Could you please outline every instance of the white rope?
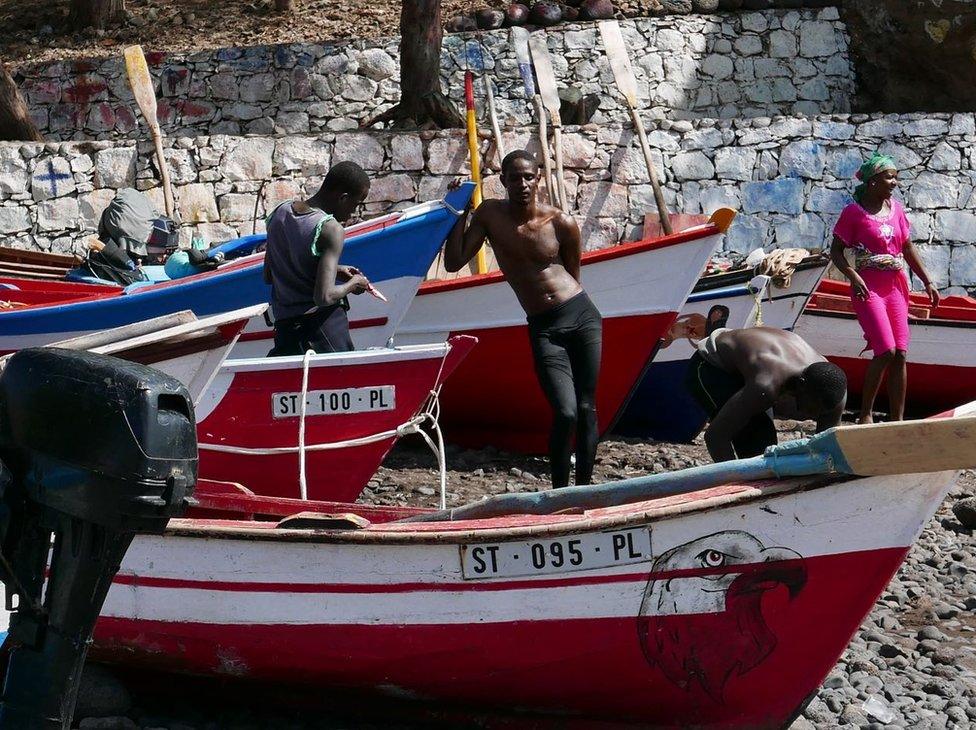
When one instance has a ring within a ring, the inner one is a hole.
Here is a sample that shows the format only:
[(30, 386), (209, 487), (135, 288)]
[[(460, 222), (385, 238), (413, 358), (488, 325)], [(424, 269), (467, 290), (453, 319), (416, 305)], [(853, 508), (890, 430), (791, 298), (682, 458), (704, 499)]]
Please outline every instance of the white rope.
[(300, 496), (302, 500), (307, 500), (306, 465), (305, 433), (307, 402), (307, 395), (310, 359), (315, 353), (314, 349), (307, 349), (303, 359), (303, 371), (302, 380), (298, 451), (299, 455), (299, 474)]
[[(395, 428), (372, 435), (342, 441), (321, 443), (309, 445), (305, 443), (305, 414), (304, 399), (299, 422), (299, 442), (297, 446), (254, 448), (223, 444), (203, 443), (197, 444), (200, 450), (251, 456), (266, 456), (299, 453), (299, 480), (302, 499), (307, 499), (305, 467), (305, 456), (307, 452), (314, 452), (352, 448), (367, 445), (395, 437), (399, 438), (413, 434), (420, 434), (435, 455), (440, 476), (440, 493), (441, 509), (446, 508), (446, 485), (447, 481), (444, 439), (439, 424), (439, 397), (440, 385), (431, 392), (423, 410), (415, 417)], [(421, 428), (425, 422), (429, 422), (436, 436), (436, 442)], [(307, 387), (307, 364), (303, 379), (302, 395), (305, 396)]]

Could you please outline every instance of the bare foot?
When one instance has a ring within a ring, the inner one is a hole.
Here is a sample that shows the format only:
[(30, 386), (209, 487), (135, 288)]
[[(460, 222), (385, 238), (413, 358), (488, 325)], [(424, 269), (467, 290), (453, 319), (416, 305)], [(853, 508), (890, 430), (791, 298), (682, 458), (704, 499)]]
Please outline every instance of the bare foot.
[(868, 425), (874, 423), (873, 416), (871, 413), (866, 415), (861, 415), (858, 420), (858, 425)]

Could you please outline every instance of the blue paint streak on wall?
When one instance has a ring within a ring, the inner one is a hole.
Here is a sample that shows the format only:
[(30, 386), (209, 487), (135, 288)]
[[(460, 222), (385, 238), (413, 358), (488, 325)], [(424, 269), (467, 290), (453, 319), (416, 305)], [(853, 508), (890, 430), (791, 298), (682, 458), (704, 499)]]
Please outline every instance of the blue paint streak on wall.
[(766, 212), (790, 214), (799, 214), (803, 211), (805, 198), (804, 182), (796, 178), (783, 178), (767, 182), (755, 182), (747, 184), (743, 191), (743, 212), (748, 213)]

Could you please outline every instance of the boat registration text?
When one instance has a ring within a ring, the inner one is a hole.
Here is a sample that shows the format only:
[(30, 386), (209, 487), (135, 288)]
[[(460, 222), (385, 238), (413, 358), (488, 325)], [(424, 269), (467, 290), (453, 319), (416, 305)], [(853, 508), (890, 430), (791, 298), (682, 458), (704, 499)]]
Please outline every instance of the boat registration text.
[(572, 572), (647, 561), (651, 559), (651, 528), (636, 528), (625, 530), (595, 533), (553, 539), (460, 546), (463, 578), (467, 580)]
[[(393, 410), (395, 406), (395, 386), (390, 385), (332, 390), (307, 391), (306, 396), (306, 416), (344, 414)], [(274, 418), (298, 417), (301, 413), (301, 393), (273, 393), (272, 398), (272, 412)]]

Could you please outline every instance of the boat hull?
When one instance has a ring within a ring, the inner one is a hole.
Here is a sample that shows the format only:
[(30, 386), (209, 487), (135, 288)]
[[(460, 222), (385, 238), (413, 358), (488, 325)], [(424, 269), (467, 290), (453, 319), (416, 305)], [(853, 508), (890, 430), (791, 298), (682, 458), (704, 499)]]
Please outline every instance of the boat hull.
[[(614, 428), (614, 432), (621, 435), (677, 443), (691, 443), (705, 426), (707, 415), (684, 385), (688, 361), (695, 351), (691, 339), (669, 332), (631, 398), (622, 416)], [(702, 325), (713, 307), (720, 305), (729, 309), (728, 327), (741, 328), (758, 324), (788, 330), (792, 330), (825, 271), (825, 262), (799, 268), (794, 274), (789, 289), (780, 289), (770, 283), (764, 292), (746, 283), (707, 289), (698, 286), (681, 311), (674, 326), (691, 323), (696, 317)]]
[[(2, 297), (35, 305), (3, 312), (0, 318), (0, 354), (49, 343), (189, 309), (199, 317), (218, 314), (270, 301), (270, 289), (263, 279), (263, 254), (259, 253), (230, 262), (217, 270), (177, 280), (146, 285), (138, 284), (125, 290), (59, 281), (60, 290), (49, 295), (57, 300), (46, 306), (33, 286), (23, 283), (23, 291), (4, 291)], [(446, 208), (435, 202), (370, 221), (349, 230), (342, 262), (360, 268), (388, 298), (387, 303), (367, 294), (350, 297), (350, 328), (357, 348), (383, 347), (393, 335), (417, 289), (457, 218)], [(264, 316), (251, 319), (233, 352), (233, 357), (264, 357), (273, 346), (273, 330)], [(455, 209), (463, 208), (470, 196), (473, 185), (465, 185), (449, 194), (448, 201)], [(71, 291), (79, 292), (79, 298), (71, 298)]]
[[(476, 343), (472, 338), (453, 338), (450, 342), (433, 345), (313, 356), (309, 361), (307, 390), (311, 395), (305, 423), (307, 497), (313, 499), (355, 501), (398, 438), (396, 430), (414, 418), (432, 393), (450, 374)], [(197, 407), (197, 429), (200, 452), (199, 472), (202, 478), (245, 484), (257, 494), (293, 498), (300, 497), (299, 460), (298, 454), (300, 411), (290, 399), (299, 402), (305, 365), (302, 357), (227, 361)], [(365, 444), (340, 444), (386, 433), (385, 437)], [(344, 393), (363, 402), (345, 404), (350, 410), (343, 413), (341, 399)], [(326, 411), (315, 410), (321, 398), (323, 408), (330, 395), (337, 401)], [(261, 453), (262, 449), (291, 449), (285, 453)], [(328, 443), (329, 449), (315, 449)]]
[[(497, 273), (451, 281), (424, 283), (397, 332), (396, 342), (423, 342), (458, 334), (470, 334), (479, 338), (479, 346), (458, 369), (442, 393), (442, 421), (446, 439), (476, 449), (487, 445), (528, 453), (545, 453), (553, 416), (536, 379), (525, 316), (507, 282)], [(581, 268), (583, 286), (603, 317), (603, 346), (597, 398), (597, 412), (602, 435), (609, 430), (653, 355), (660, 338), (673, 321), (722, 236), (715, 227), (709, 226), (650, 242), (640, 242), (584, 254)]]
[(499, 532), (466, 523), (388, 526), (388, 539), (370, 539), (378, 524), (350, 537), (267, 528), (234, 536), (232, 523), (179, 521), (168, 536), (136, 538), (110, 591), (97, 626), (93, 658), (206, 675), (235, 676), (414, 699), (557, 715), (561, 718), (639, 722), (649, 727), (772, 728), (786, 725), (828, 673), (949, 488), (953, 473), (809, 484), (726, 487), (708, 491), (714, 508), (682, 515), (682, 498), (672, 498), (670, 511), (651, 504), (586, 512), (586, 517), (554, 516), (535, 528), (531, 517), (509, 518), (507, 540), (541, 541), (560, 535), (586, 543), (613, 526), (650, 531), (646, 560), (609, 568), (467, 581), (460, 564), (473, 545), (500, 541)]
[[(976, 399), (976, 304), (966, 298), (951, 297), (968, 306), (942, 308), (934, 311), (929, 319), (909, 318), (911, 341), (908, 352), (906, 410), (909, 415), (922, 416), (933, 414)], [(859, 403), (862, 394), (865, 373), (871, 360), (871, 351), (863, 352), (866, 344), (862, 329), (853, 313), (807, 307), (797, 324), (796, 331), (819, 352), (843, 369), (848, 377), (849, 403)], [(966, 318), (949, 319), (938, 315), (958, 308)], [(883, 386), (878, 396), (879, 405), (887, 402), (887, 390)], [(835, 282), (825, 282), (832, 292), (839, 285)], [(921, 298), (913, 297), (912, 305), (923, 305)]]

